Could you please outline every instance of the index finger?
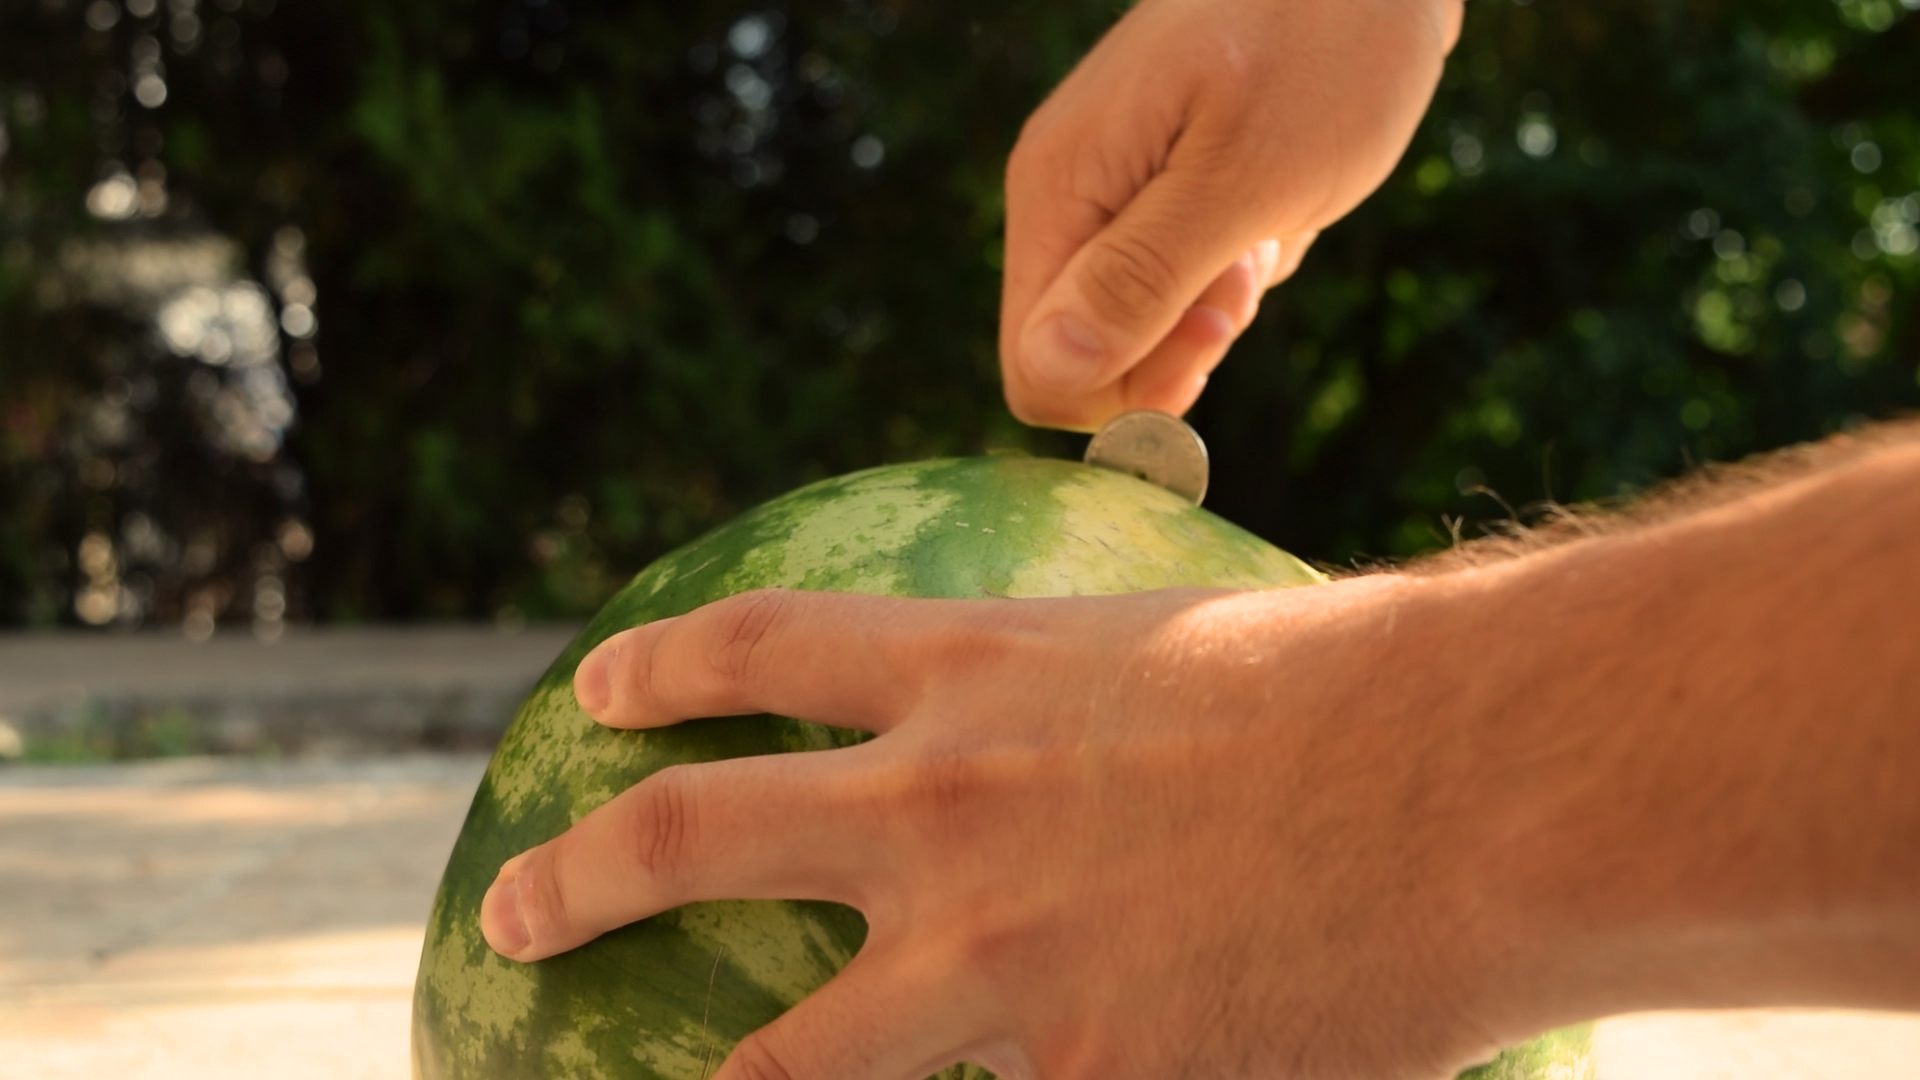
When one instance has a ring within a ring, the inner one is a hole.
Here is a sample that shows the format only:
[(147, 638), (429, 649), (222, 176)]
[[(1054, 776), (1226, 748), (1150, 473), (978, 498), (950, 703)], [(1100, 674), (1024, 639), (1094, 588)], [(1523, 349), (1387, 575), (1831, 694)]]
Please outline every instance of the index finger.
[(1005, 186), (1005, 247), (998, 348), (1004, 389), (1009, 406), (1023, 422), (1088, 431), (1123, 408), (1121, 389), (1112, 378), (1067, 393), (1034, 382), (1025, 343), (1037, 307), (1085, 247), (1109, 227), (1163, 163), (1144, 159), (1120, 167), (1098, 160), (1101, 154), (1123, 156), (1142, 139), (1125, 139), (1099, 126), (1110, 117), (1074, 99), (1077, 87), (1072, 76), (1025, 128), (1008, 164)]
[(615, 634), (595, 648), (577, 667), (573, 686), (581, 707), (600, 723), (623, 728), (655, 727), (694, 718), (767, 712), (876, 733), (892, 728), (910, 712), (920, 693), (920, 654), (965, 612), (938, 609), (981, 601), (910, 601), (881, 597), (768, 589), (739, 594), (676, 617)]

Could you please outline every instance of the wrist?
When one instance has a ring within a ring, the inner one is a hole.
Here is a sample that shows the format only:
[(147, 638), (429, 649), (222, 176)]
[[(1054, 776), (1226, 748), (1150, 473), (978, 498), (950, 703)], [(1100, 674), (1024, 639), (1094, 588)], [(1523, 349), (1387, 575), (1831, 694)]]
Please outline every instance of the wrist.
[(1484, 906), (1490, 863), (1485, 857), (1484, 747), (1495, 737), (1472, 729), (1490, 717), (1473, 699), (1482, 662), (1480, 642), (1457, 626), (1462, 610), (1490, 602), (1490, 580), (1379, 574), (1269, 595), (1269, 669), (1281, 679), (1267, 694), (1277, 750), (1256, 770), (1275, 787), (1300, 794), (1284, 801), (1273, 827), (1290, 836), (1306, 834), (1324, 864), (1278, 867), (1274, 892), (1283, 894), (1305, 877), (1317, 893), (1337, 895), (1345, 923), (1366, 927), (1366, 944), (1343, 949), (1343, 979), (1365, 978), (1382, 1021), (1431, 1048), (1433, 1061), (1465, 1064), (1532, 1033), (1513, 1026), (1487, 991), (1499, 985), (1500, 943)]

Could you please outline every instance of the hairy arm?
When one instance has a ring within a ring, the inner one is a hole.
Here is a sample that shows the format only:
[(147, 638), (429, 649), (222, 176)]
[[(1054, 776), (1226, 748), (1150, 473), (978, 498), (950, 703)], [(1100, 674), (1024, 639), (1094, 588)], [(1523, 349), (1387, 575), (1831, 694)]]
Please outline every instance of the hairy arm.
[(959, 1059), (985, 1064), (1007, 1080), (1289, 1076), (1433, 1080), (1538, 1031), (1583, 1018), (1646, 1008), (1799, 1004), (1920, 1008), (1920, 517), (1920, 441), (1907, 436), (1784, 482), (1753, 485), (1539, 551), (1437, 575), (1383, 574), (1265, 594), (1184, 590), (1059, 601), (923, 601), (784, 592), (753, 593), (612, 637), (583, 662), (575, 678), (580, 703), (604, 724), (648, 728), (702, 715), (770, 711), (865, 729), (878, 737), (850, 750), (673, 767), (612, 799), (559, 838), (507, 861), (482, 908), (486, 938), (508, 957), (535, 961), (682, 902), (725, 897), (815, 898), (855, 905), (869, 920), (868, 942), (845, 972), (735, 1050), (715, 1080), (912, 1080)]
[(1646, 1008), (1794, 1004), (1920, 1008), (1920, 478), (1920, 440), (1907, 439), (1696, 512), (1669, 506), (1664, 522), (1536, 553), (1502, 565), (1430, 579), (1400, 619), (1408, 638), (1451, 644), (1401, 651), (1426, 670), (1409, 682), (1429, 690), (1433, 712), (1465, 737), (1447, 743), (1466, 833), (1464, 899), (1482, 916), (1489, 1017), (1509, 1017), (1510, 1034), (1589, 1016)]

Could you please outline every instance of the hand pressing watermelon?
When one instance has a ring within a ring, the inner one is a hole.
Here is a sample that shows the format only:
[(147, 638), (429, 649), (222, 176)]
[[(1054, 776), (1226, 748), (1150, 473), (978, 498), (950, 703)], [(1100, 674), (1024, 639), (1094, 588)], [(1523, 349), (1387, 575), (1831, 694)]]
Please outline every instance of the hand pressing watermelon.
[[(1341, 612), (1395, 586), (1392, 579), (1330, 585), (1303, 563), (1167, 491), (1118, 473), (1058, 461), (999, 457), (888, 467), (818, 484), (773, 502), (654, 564), (611, 602), (535, 691), (497, 753), (451, 861), (433, 916), (416, 995), (415, 1074), (423, 1078), (595, 1077), (700, 1080), (728, 1062), (723, 1077), (910, 1078), (980, 1064), (1010, 1078), (1061, 1075), (1164, 1076), (1174, 1060), (1120, 1068), (1142, 1032), (1170, 1036), (1187, 1064), (1208, 1061), (1210, 1024), (1255, 1022), (1272, 1053), (1304, 1034), (1330, 1051), (1394, 1054), (1409, 1040), (1436, 1063), (1491, 1051), (1457, 1044), (1426, 1003), (1458, 999), (1456, 946), (1468, 938), (1447, 911), (1438, 818), (1417, 800), (1365, 808), (1328, 802), (1329, 780), (1358, 781), (1359, 753), (1410, 777), (1429, 753), (1417, 712), (1393, 716), (1389, 731), (1294, 725), (1291, 715), (1323, 709), (1321, 670), (1310, 654), (1287, 660), (1257, 627), (1327, 628), (1326, 649), (1355, 635), (1385, 664), (1396, 646), (1373, 615), (1347, 626)], [(1343, 1001), (1407, 1020), (1405, 1030), (1324, 1032)], [(1105, 973), (1032, 999), (1004, 994), (1025, 970)], [(1541, 1078), (1585, 1060), (1579, 1033), (1531, 1049)], [(1297, 945), (1341, 941), (1333, 967)], [(1257, 989), (1275, 971), (1290, 972), (1291, 993)], [(1298, 606), (1284, 590), (1310, 585), (1325, 600)], [(897, 598), (951, 598), (946, 607)]]

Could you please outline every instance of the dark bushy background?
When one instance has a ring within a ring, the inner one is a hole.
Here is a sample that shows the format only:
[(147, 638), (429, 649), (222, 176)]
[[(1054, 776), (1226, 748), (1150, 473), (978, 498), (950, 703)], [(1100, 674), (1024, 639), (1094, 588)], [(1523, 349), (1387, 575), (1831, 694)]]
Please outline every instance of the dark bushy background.
[[(0, 624), (249, 622), (270, 634), (285, 620), (578, 615), (654, 556), (757, 501), (813, 478), (884, 462), (1008, 446), (1072, 454), (1076, 439), (1021, 429), (1004, 411), (994, 368), (1002, 165), (1023, 117), (1119, 12), (1112, 0), (799, 0), (784, 4), (578, 0), (0, 0)], [(1710, 459), (1730, 459), (1920, 405), (1915, 223), (1920, 217), (1920, 20), (1899, 0), (1474, 1), (1438, 100), (1403, 165), (1380, 193), (1320, 241), (1296, 280), (1275, 294), (1192, 418), (1215, 450), (1214, 508), (1304, 556), (1329, 560), (1413, 553), (1506, 512), (1482, 487), (1516, 504), (1613, 496)], [(183, 352), (155, 318), (179, 282), (115, 289), (125, 257), (231, 237), (235, 281), (253, 280), (288, 329), (251, 370)], [(298, 419), (272, 412), (290, 389)]]

